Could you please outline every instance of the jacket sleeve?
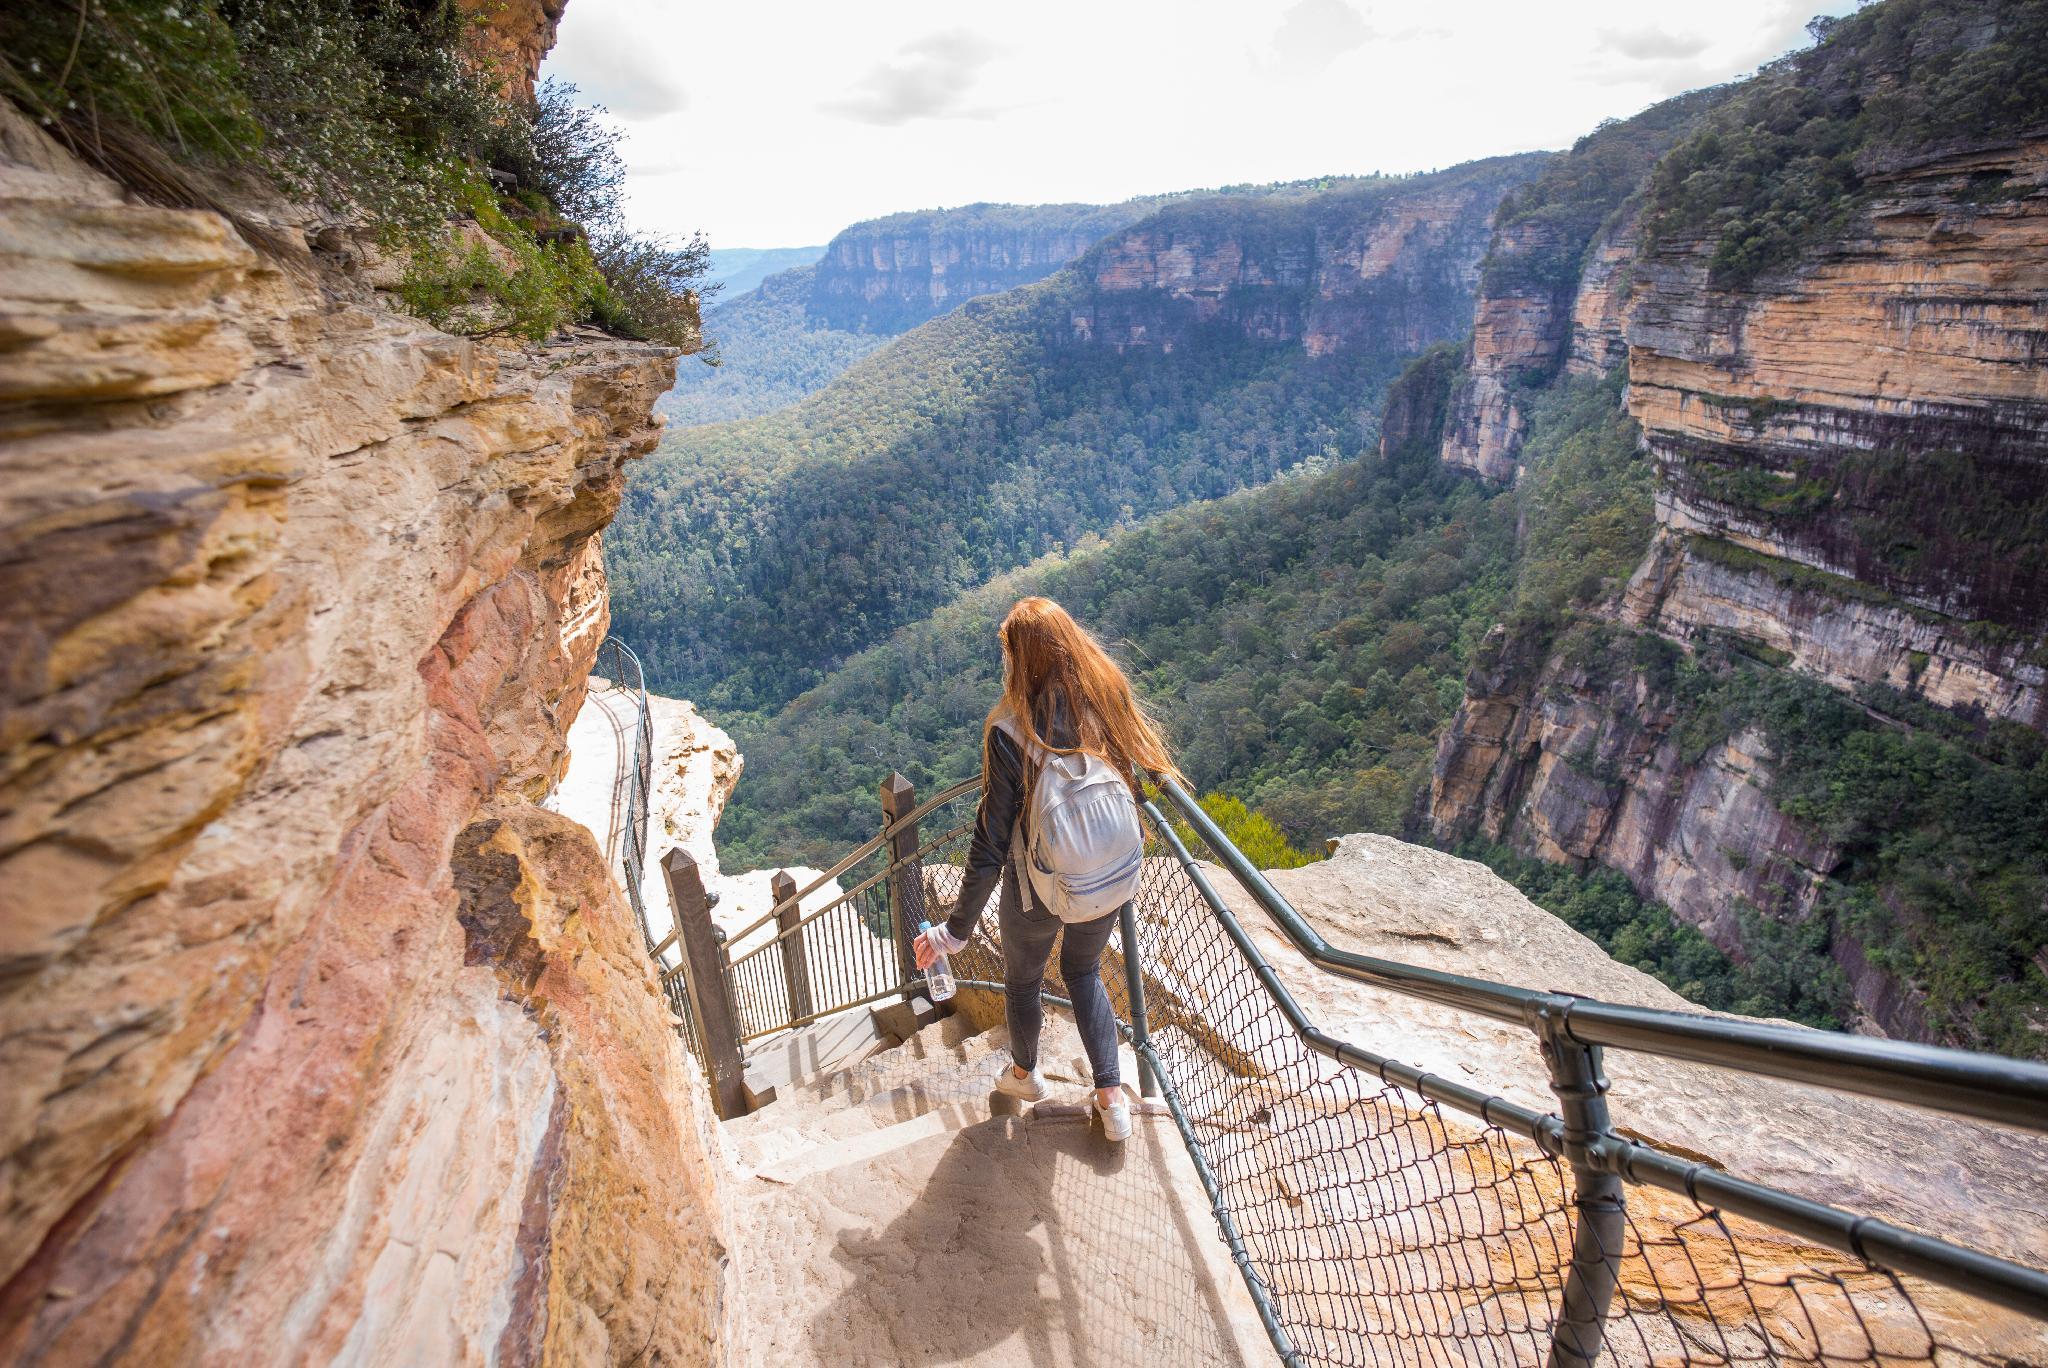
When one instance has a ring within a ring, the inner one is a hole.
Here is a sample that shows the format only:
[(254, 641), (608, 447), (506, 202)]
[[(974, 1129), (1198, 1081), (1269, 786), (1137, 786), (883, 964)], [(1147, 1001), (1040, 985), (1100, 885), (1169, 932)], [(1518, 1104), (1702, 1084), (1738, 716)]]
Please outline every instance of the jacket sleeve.
[(999, 728), (990, 732), (986, 780), (966, 861), (966, 872), (958, 899), (947, 921), (947, 930), (961, 941), (970, 938), (1009, 858), (1011, 839), (1020, 804), (1022, 754), (1010, 736)]

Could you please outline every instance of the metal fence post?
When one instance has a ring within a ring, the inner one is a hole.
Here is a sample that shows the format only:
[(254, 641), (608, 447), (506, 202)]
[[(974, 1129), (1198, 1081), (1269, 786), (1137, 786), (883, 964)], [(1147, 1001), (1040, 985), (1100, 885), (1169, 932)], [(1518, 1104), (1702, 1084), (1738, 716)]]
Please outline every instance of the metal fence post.
[(771, 897), (777, 908), (777, 928), (780, 935), (780, 953), (790, 1022), (811, 1016), (813, 1011), (807, 952), (801, 931), (791, 934), (802, 918), (802, 912), (796, 901), (797, 886), (793, 877), (785, 871), (778, 871), (771, 879)]
[(725, 971), (726, 955), (710, 918), (709, 904), (695, 860), (685, 849), (673, 847), (662, 859), (685, 969), (684, 974), (717, 1112), (722, 1120), (745, 1115), (749, 1110), (743, 1086), (743, 1069), (730, 987)]
[(1587, 1368), (1596, 1362), (1604, 1343), (1605, 1321), (1617, 1287), (1625, 1224), (1622, 1178), (1598, 1165), (1596, 1146), (1612, 1134), (1601, 1048), (1582, 1044), (1571, 1037), (1567, 1020), (1573, 998), (1564, 994), (1547, 994), (1528, 1003), (1525, 1021), (1538, 1037), (1563, 1125), (1563, 1147), (1575, 1187), (1573, 1245), (1548, 1362), (1551, 1368)]
[[(889, 904), (903, 998), (907, 1001), (915, 995), (917, 970), (912, 942), (918, 933), (917, 924), (925, 915), (922, 873), (918, 858), (920, 845), (917, 824), (912, 821), (888, 839), (888, 854), (893, 872), (888, 880)], [(879, 788), (885, 830), (916, 808), (915, 787), (899, 772), (892, 772)]]
[(1133, 1045), (1137, 1058), (1141, 1095), (1156, 1098), (1161, 1090), (1145, 1048), (1149, 1040), (1140, 945), (1137, 933), (1134, 902), (1127, 901), (1119, 910), (1120, 927)]

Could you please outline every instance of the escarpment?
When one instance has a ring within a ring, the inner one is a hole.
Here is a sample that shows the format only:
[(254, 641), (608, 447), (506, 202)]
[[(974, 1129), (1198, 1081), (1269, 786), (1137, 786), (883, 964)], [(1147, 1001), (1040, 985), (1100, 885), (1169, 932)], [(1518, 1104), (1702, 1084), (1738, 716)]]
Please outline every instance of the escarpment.
[(83, 167), (0, 103), (0, 470), (1, 578), (9, 605), (0, 634), (0, 1079), (0, 1354), (30, 1362), (589, 1361), (628, 1356), (702, 1362), (721, 1345), (721, 1213), (705, 1105), (647, 966), (640, 935), (588, 832), (534, 805), (554, 780), (608, 614), (598, 535), (620, 501), (623, 464), (655, 443), (650, 403), (673, 379), (672, 352), (583, 330), (531, 348), (452, 337), (391, 309), (375, 289), (391, 271), (345, 227), (279, 230), (312, 248), (260, 256), (216, 213), (151, 207)]
[[(2048, 718), (2048, 541), (2048, 149), (2038, 135), (2018, 132), (1922, 148), (1874, 162), (1836, 228), (1772, 267), (1732, 280), (1719, 268), (1715, 233), (1664, 226), (1652, 236), (1633, 209), (1610, 220), (1580, 262), (1567, 327), (1537, 328), (1570, 382), (1627, 357), (1627, 404), (1654, 472), (1655, 534), (1633, 576), (1595, 607), (1598, 624), (1563, 634), (1510, 626), (1488, 644), (1437, 756), (1428, 823), (1441, 840), (1483, 836), (1553, 860), (1612, 866), (1738, 957), (1755, 954), (1768, 923), (1808, 928), (1841, 974), (1855, 1019), (1887, 1033), (2031, 1053), (2042, 1048), (2042, 975), (2023, 936), (1956, 969), (1957, 947), (2005, 936), (1994, 887), (2038, 899), (2039, 859), (2026, 821), (1999, 817), (1989, 792), (2020, 787)], [(1512, 479), (1516, 442), (1447, 443), (1445, 459)], [(1865, 786), (1902, 784), (1880, 817)], [(1804, 79), (1832, 79), (1825, 44)]]
[(975, 205), (958, 209), (899, 214), (850, 226), (832, 239), (810, 282), (804, 312), (809, 326), (862, 333), (897, 334), (947, 312), (969, 298), (1015, 288), (1045, 278), (1083, 254), (1102, 237), (1142, 217), (1151, 206), (1144, 200), (1115, 205)]
[(1071, 331), (1078, 340), (1115, 347), (1173, 350), (1204, 329), (1216, 329), (1255, 341), (1297, 344), (1313, 358), (1347, 350), (1393, 356), (1411, 354), (1463, 333), (1468, 321), (1491, 216), (1502, 196), (1540, 171), (1544, 158), (1532, 156), (1480, 162), (1415, 182), (1370, 182), (1292, 201), (1288, 196), (1205, 199), (1168, 207), (1127, 231), (1108, 237), (1078, 265), (1087, 293), (1072, 309)]
[(1507, 197), (1494, 221), (1470, 329), (1465, 371), (1446, 414), (1441, 454), (1444, 463), (1473, 471), (1493, 483), (1513, 483), (1526, 427), (1521, 392), (1545, 384), (1569, 365), (1574, 374), (1599, 374), (1624, 358), (1620, 308), (1627, 289), (1622, 265), (1633, 256), (1640, 212), (1639, 186), (1657, 159), (1719, 99), (1712, 90), (1674, 97), (1630, 119), (1605, 124), (1545, 167), (1542, 176)]

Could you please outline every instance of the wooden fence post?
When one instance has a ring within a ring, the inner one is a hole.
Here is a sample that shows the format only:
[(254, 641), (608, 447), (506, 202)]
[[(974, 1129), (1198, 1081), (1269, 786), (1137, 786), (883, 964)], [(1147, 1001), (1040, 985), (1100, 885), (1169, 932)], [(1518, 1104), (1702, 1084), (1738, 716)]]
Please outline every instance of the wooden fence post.
[(722, 1120), (744, 1115), (749, 1111), (743, 1085), (743, 1064), (739, 1050), (737, 1026), (727, 976), (725, 950), (715, 933), (697, 862), (687, 851), (677, 846), (665, 854), (661, 861), (668, 887), (689, 995), (717, 1112)]
[[(890, 909), (899, 969), (899, 981), (905, 985), (902, 997), (907, 1001), (915, 995), (914, 977), (918, 973), (912, 943), (918, 932), (918, 923), (925, 915), (923, 879), (917, 855), (920, 845), (917, 823), (909, 823), (889, 839), (888, 852), (891, 863), (898, 866), (888, 882)], [(892, 772), (879, 788), (885, 830), (916, 807), (915, 787), (899, 772)]]
[[(794, 1021), (811, 1015), (814, 1009), (808, 972), (807, 951), (802, 933), (785, 935), (779, 944), (790, 1020)], [(771, 880), (771, 897), (778, 908), (777, 920), (778, 932), (789, 933), (801, 921), (802, 911), (794, 902), (798, 884), (786, 871), (778, 871)]]

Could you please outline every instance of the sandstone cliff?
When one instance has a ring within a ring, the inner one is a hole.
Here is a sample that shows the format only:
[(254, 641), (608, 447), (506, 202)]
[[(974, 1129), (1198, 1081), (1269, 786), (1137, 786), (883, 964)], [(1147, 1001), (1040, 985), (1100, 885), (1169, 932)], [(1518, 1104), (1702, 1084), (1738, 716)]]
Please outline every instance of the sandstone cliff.
[(1044, 278), (1081, 255), (1100, 238), (1140, 218), (1150, 207), (1145, 200), (1115, 205), (976, 205), (950, 210), (904, 213), (853, 225), (835, 236), (816, 268), (804, 309), (810, 327), (874, 334), (898, 334), (949, 311), (969, 298), (1003, 291)]
[(379, 302), (374, 255), (331, 226), (286, 261), (256, 254), (215, 214), (150, 207), (79, 166), (0, 104), (0, 573), (11, 606), (0, 629), (0, 1116), (0, 1356), (55, 1362), (706, 1360), (720, 1354), (722, 1230), (705, 1104), (650, 976), (639, 934), (586, 831), (533, 805), (553, 780), (608, 613), (597, 535), (620, 500), (621, 465), (656, 440), (648, 407), (673, 376), (670, 352), (584, 332), (535, 349), (500, 348), (438, 333)]
[(1487, 249), (1463, 378), (1446, 414), (1441, 459), (1497, 483), (1513, 483), (1527, 421), (1517, 391), (1552, 379), (1568, 362), (1577, 373), (1600, 373), (1623, 358), (1619, 324), (1622, 287), (1620, 268), (1633, 254), (1640, 205), (1635, 202), (1641, 183), (1659, 156), (1718, 99), (1711, 89), (1667, 100), (1627, 120), (1605, 124), (1544, 168), (1544, 175), (1503, 202)]
[[(1792, 670), (1858, 699), (1880, 732), (1920, 736), (1912, 709), (1929, 704), (1952, 715), (1937, 734), (1995, 736), (1997, 724), (2048, 729), (2048, 575), (2042, 571), (2040, 521), (2048, 494), (2048, 145), (2033, 135), (1940, 145), (1872, 167), (1842, 224), (1780, 267), (1737, 282), (1717, 277), (1712, 233), (1665, 231), (1649, 242), (1631, 214), (1612, 220), (1583, 258), (1561, 347), (1567, 373), (1597, 373), (1626, 341), (1627, 401), (1656, 474), (1656, 536), (1624, 593), (1600, 610), (1613, 636), (1605, 652), (1552, 653), (1546, 640), (1499, 640), (1486, 655), (1439, 750), (1428, 822), (1442, 840), (1480, 833), (1547, 858), (1612, 865), (1738, 956), (1747, 952), (1740, 918), (1752, 909), (1789, 922), (1834, 918), (1827, 940), (1866, 1025), (1897, 1034), (1983, 1044), (1970, 1020), (1984, 994), (2039, 1001), (2038, 944), (2012, 943), (2010, 967), (1929, 1007), (1926, 980), (1944, 954), (1941, 898), (1979, 896), (1958, 866), (1951, 891), (1906, 889), (1888, 866), (1849, 865), (1843, 836), (1787, 814), (1772, 741), (1744, 720), (1703, 718), (1648, 670), (1631, 637), (1673, 643), (1700, 659), (1731, 651), (1752, 670)], [(1825, 907), (1854, 886), (1866, 920), (1892, 928), (1885, 955)], [(2048, 1021), (2021, 1005), (1996, 1037), (2006, 1049), (2038, 1048)], [(1504, 478), (1513, 475), (1512, 441), (1470, 458), (1445, 455)], [(1956, 905), (1955, 916), (1980, 921), (1994, 914)]]
[(1466, 329), (1492, 213), (1502, 196), (1540, 171), (1542, 156), (1482, 161), (1438, 175), (1344, 187), (1315, 194), (1200, 198), (1167, 207), (1138, 225), (1106, 239), (1077, 264), (1088, 294), (1071, 312), (1075, 338), (1121, 348), (1182, 346), (1200, 329), (1218, 329), (1254, 340), (1297, 344), (1316, 357), (1351, 348), (1397, 357), (1458, 336)]

